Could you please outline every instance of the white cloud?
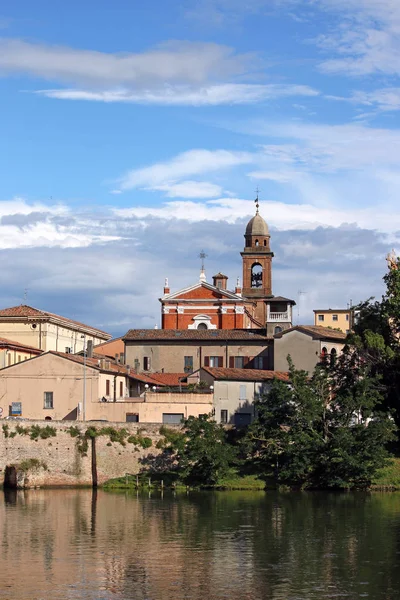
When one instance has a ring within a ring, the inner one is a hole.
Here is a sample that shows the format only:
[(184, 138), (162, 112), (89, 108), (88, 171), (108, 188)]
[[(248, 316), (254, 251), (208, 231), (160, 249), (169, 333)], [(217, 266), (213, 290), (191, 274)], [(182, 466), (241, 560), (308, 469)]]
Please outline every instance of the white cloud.
[(327, 96), (330, 99), (349, 102), (359, 106), (359, 105), (368, 106), (377, 111), (396, 111), (400, 109), (400, 87), (389, 87), (374, 90), (369, 92), (360, 90), (354, 91), (350, 97)]
[(126, 90), (113, 90), (97, 91), (73, 89), (60, 89), (40, 90), (36, 93), (52, 98), (71, 100), (95, 101), (109, 103), (121, 102), (125, 103), (148, 104), (207, 106), (241, 104), (251, 104), (277, 98), (293, 96), (316, 96), (319, 92), (306, 85), (284, 84), (268, 84), (264, 85), (252, 84), (231, 84), (210, 85), (205, 87), (173, 86), (163, 86), (158, 88), (136, 91)]
[(253, 54), (238, 54), (232, 48), (214, 43), (170, 42), (140, 53), (109, 53), (30, 43), (19, 40), (3, 39), (0, 43), (0, 73), (22, 73), (63, 84), (73, 84), (72, 88), (49, 89), (37, 90), (37, 94), (59, 99), (92, 101), (110, 103), (118, 102), (144, 104), (204, 106), (238, 104), (251, 104), (289, 96), (314, 96), (319, 93), (309, 86), (286, 83), (257, 84), (237, 81), (242, 77), (247, 78), (262, 69), (262, 62)]
[(176, 198), (174, 197), (185, 198), (213, 198), (222, 194), (222, 190), (221, 186), (206, 182), (193, 181), (190, 180), (177, 183), (167, 183), (160, 185), (154, 185), (149, 189), (166, 192), (167, 197)]
[(319, 46), (330, 53), (335, 52), (338, 58), (329, 58), (322, 62), (321, 69), (327, 73), (341, 73), (352, 76), (364, 75), (373, 73), (395, 75), (400, 74), (400, 5), (398, 0), (317, 0), (316, 5), (337, 13), (340, 21), (332, 33), (319, 35), (318, 42)]
[[(269, 225), (280, 230), (311, 230), (321, 227), (338, 227), (347, 223), (352, 223), (354, 227), (372, 228), (384, 232), (390, 233), (400, 230), (400, 213), (393, 214), (392, 206), (381, 205), (378, 214), (375, 207), (365, 208), (330, 206), (325, 207), (312, 204), (287, 204), (275, 201), (261, 201), (260, 212), (267, 221)], [(234, 198), (223, 198), (204, 202), (178, 201), (165, 202), (163, 206), (154, 208), (142, 206), (112, 210), (120, 218), (136, 218), (144, 220), (154, 218), (166, 220), (178, 219), (193, 223), (204, 221), (222, 221), (233, 224), (239, 219), (249, 218), (254, 212), (254, 201)]]
[[(195, 149), (179, 154), (170, 160), (163, 163), (157, 163), (148, 167), (132, 170), (120, 179), (119, 183), (121, 191), (135, 188), (156, 189), (164, 189), (169, 192), (179, 191), (179, 196), (184, 190), (184, 185), (186, 178), (231, 168), (235, 166), (251, 163), (254, 159), (253, 154), (246, 152), (233, 152), (225, 150), (218, 150), (212, 151), (201, 149)], [(209, 197), (211, 189), (214, 196), (217, 188), (209, 186), (213, 184), (199, 183), (199, 194), (194, 195), (194, 182), (190, 181), (187, 187), (191, 195), (188, 197), (201, 197), (200, 189), (205, 190)]]

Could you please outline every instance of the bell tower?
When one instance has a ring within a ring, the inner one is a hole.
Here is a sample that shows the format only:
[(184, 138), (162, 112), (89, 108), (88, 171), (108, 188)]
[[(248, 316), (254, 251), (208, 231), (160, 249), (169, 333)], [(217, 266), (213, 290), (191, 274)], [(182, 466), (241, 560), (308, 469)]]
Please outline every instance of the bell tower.
[(243, 266), (243, 296), (256, 302), (256, 318), (263, 323), (265, 323), (266, 317), (266, 300), (272, 297), (272, 259), (274, 255), (270, 248), (270, 236), (268, 226), (264, 219), (259, 215), (259, 202), (257, 193), (256, 204), (256, 214), (247, 225), (245, 233), (245, 245), (244, 249), (241, 253)]

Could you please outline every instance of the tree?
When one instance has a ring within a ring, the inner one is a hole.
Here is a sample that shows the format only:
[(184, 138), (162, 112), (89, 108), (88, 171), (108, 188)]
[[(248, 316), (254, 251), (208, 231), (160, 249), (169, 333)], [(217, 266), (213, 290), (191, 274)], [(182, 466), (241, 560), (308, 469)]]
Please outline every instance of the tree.
[(184, 440), (179, 442), (179, 447), (176, 448), (177, 453), (176, 457), (179, 471), (184, 482), (189, 485), (210, 486), (217, 484), (219, 479), (227, 475), (230, 467), (234, 461), (236, 453), (234, 447), (227, 442), (227, 434), (223, 427), (215, 422), (210, 415), (201, 415), (196, 418), (191, 416), (184, 423)]
[(384, 465), (388, 454), (385, 446), (393, 437), (394, 425), (388, 414), (375, 410), (382, 401), (379, 378), (370, 376), (365, 368), (353, 364), (354, 355), (348, 350), (347, 356), (332, 367), (317, 367), (311, 377), (304, 371), (296, 370), (289, 358), (290, 385), (275, 380), (270, 391), (257, 402), (257, 420), (249, 427), (245, 442), (248, 458), (255, 461), (264, 477), (273, 477), (277, 483), (301, 488), (330, 487), (365, 487), (369, 485), (376, 470)]

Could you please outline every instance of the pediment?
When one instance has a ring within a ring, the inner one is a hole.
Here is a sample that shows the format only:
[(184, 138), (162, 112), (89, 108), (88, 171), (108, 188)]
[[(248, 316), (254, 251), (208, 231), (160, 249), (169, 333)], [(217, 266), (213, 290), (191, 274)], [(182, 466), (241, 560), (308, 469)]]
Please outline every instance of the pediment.
[(241, 300), (241, 298), (235, 294), (226, 290), (222, 290), (212, 285), (205, 282), (200, 282), (192, 286), (167, 295), (162, 298), (161, 301), (176, 300), (217, 300), (230, 299)]

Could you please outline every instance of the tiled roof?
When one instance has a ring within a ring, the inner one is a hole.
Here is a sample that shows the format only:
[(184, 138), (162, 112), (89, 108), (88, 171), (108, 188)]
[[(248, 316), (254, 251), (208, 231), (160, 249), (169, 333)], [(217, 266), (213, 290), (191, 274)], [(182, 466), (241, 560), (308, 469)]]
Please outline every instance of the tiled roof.
[(25, 305), (20, 305), (14, 307), (6, 308), (0, 310), (0, 318), (10, 318), (14, 317), (19, 319), (26, 318), (34, 318), (46, 321), (49, 320), (55, 319), (68, 326), (76, 328), (77, 327), (92, 331), (98, 334), (102, 337), (111, 338), (111, 335), (99, 329), (84, 324), (80, 322), (69, 319), (50, 312), (44, 311)]
[(5, 346), (7, 347), (24, 351), (24, 350), (28, 352), (37, 354), (41, 354), (43, 351), (37, 348), (18, 342), (14, 341), (4, 338), (0, 338), (0, 347)]
[(225, 329), (205, 330), (187, 329), (183, 330), (171, 329), (132, 329), (127, 332), (123, 338), (124, 341), (137, 340), (148, 340), (161, 341), (165, 340), (178, 342), (182, 340), (206, 341), (221, 340), (219, 341), (234, 340), (249, 341), (256, 340), (254, 341), (264, 342), (269, 338), (256, 332), (259, 330), (231, 330)]
[(151, 385), (168, 386), (177, 386), (181, 385), (185, 386), (188, 384), (181, 381), (187, 377), (187, 373), (134, 373), (132, 370), (130, 376), (134, 379), (147, 383)]
[(352, 309), (349, 308), (345, 309), (334, 309), (328, 308), (330, 309), (314, 309), (313, 312), (316, 313), (348, 313), (352, 312)]
[(287, 329), (279, 333), (274, 336), (276, 338), (280, 338), (284, 335), (292, 331), (299, 331), (308, 334), (312, 335), (316, 339), (327, 339), (344, 342), (347, 337), (347, 334), (339, 330), (332, 329), (328, 327), (317, 326), (309, 325), (299, 325), (294, 327)]
[(228, 368), (217, 368), (203, 367), (202, 369), (211, 375), (217, 380), (251, 381), (268, 381), (276, 378), (282, 381), (289, 381), (289, 376), (288, 372), (266, 370), (250, 369)]
[[(100, 370), (106, 372), (110, 372), (116, 374), (126, 375), (130, 376), (130, 372), (125, 366), (103, 358), (104, 366), (101, 366), (101, 359), (95, 358), (91, 358), (87, 357), (85, 362), (86, 366)], [(84, 357), (79, 354), (74, 354), (51, 351), (47, 353), (49, 353), (83, 365), (84, 363)]]
[(285, 297), (279, 296), (273, 296), (270, 298), (268, 298), (268, 301), (271, 302), (288, 302), (294, 304), (292, 305), (296, 305), (296, 302), (293, 300)]

